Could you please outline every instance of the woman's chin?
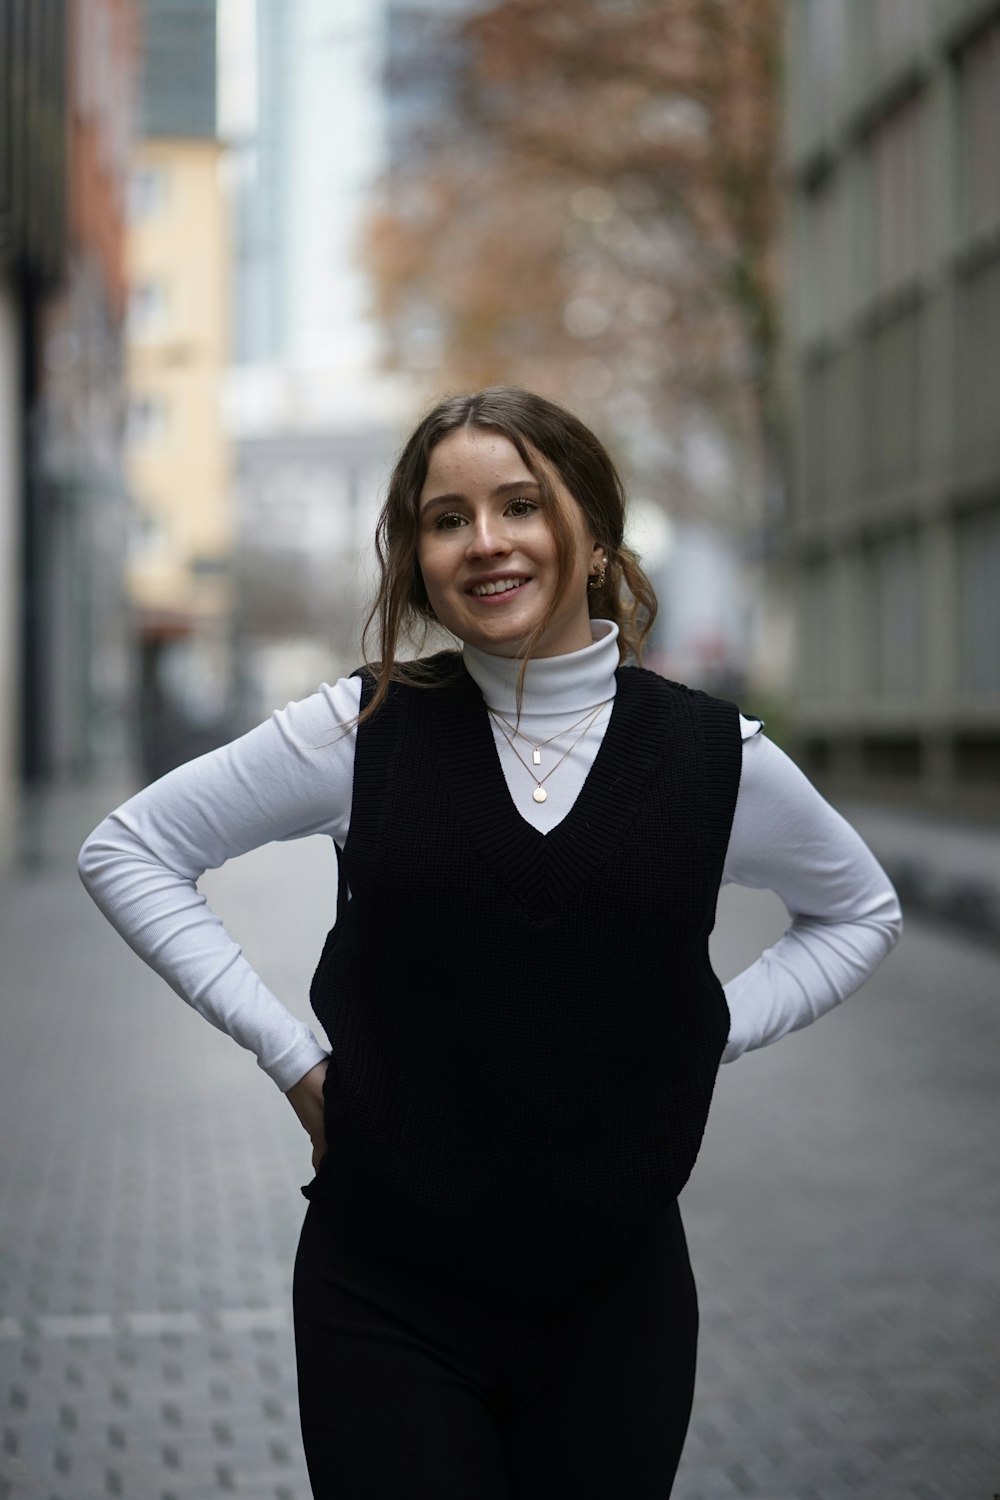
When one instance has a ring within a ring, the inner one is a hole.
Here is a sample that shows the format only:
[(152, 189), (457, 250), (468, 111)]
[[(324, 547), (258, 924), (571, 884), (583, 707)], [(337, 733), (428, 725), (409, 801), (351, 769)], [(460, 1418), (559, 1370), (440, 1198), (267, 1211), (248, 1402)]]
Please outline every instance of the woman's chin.
[(492, 654), (515, 656), (529, 637), (531, 627), (518, 626), (515, 622), (498, 622), (468, 622), (462, 631), (457, 632), (464, 643)]
[[(455, 610), (450, 621), (443, 617), (443, 611), (438, 611), (438, 620), (465, 644), (491, 654), (512, 657), (519, 655), (542, 620), (543, 614), (539, 609), (527, 607), (529, 601), (515, 603), (509, 605)], [(589, 615), (585, 599), (580, 609), (568, 617), (561, 613), (551, 622), (542, 639), (536, 642), (532, 652), (533, 657), (564, 654), (592, 643)]]

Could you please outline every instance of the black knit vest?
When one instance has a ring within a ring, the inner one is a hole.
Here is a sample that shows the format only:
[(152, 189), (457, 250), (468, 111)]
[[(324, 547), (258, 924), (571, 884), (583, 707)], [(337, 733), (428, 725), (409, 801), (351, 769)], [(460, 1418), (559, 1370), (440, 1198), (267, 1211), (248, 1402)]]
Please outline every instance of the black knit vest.
[[(350, 831), (339, 861), (338, 911), (311, 986), (311, 1001), (333, 1048), (325, 1090), (328, 1152), (312, 1192), (352, 1240), (490, 1300), (562, 1300), (607, 1265), (678, 1196), (695, 1162), (729, 1025), (728, 1006), (707, 954), (742, 767), (737, 705), (633, 667), (619, 667), (612, 713), (592, 768), (566, 819), (544, 836), (521, 817), (510, 797), (480, 689), (454, 652), (431, 659), (442, 682), (432, 688), (395, 684), (384, 706), (358, 730)], [(371, 700), (372, 680), (363, 672), (362, 705)]]

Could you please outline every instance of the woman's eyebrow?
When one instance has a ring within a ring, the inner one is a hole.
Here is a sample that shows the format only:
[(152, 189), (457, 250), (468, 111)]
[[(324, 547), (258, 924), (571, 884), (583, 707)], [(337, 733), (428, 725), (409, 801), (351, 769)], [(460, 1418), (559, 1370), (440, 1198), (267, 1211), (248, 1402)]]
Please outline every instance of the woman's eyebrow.
[[(425, 503), (421, 510), (422, 515), (436, 507), (447, 504), (462, 503), (468, 498), (460, 493), (449, 493), (434, 497)], [(497, 486), (492, 492), (492, 497), (497, 497), (511, 491), (524, 489), (533, 487), (538, 489), (538, 482), (533, 479), (507, 481)]]

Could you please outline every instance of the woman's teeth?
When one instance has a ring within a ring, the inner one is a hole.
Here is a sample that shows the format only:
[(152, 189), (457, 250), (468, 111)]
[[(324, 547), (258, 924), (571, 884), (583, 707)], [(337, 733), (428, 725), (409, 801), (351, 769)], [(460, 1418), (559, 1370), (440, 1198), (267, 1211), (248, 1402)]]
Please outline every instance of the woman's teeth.
[(479, 596), (504, 592), (521, 586), (524, 580), (516, 579), (505, 579), (494, 582), (473, 586), (471, 592), (474, 596)]

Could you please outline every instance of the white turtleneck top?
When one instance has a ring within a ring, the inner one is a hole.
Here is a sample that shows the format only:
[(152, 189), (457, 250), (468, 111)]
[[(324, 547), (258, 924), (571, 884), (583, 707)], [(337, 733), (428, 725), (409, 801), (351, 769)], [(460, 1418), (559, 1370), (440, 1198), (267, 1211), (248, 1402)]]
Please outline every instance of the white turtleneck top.
[[(324, 834), (343, 847), (350, 824), (360, 678), (344, 678), (274, 712), (268, 720), (229, 744), (180, 766), (129, 799), (101, 822), (79, 851), (79, 874), (94, 901), (133, 949), (206, 1019), (257, 1055), (259, 1066), (285, 1091), (328, 1054), (305, 1023), (296, 1019), (264, 984), (196, 887), (202, 873), (267, 842)], [(809, 1024), (859, 988), (898, 939), (903, 923), (894, 887), (862, 839), (753, 719), (742, 717), (743, 767), (722, 882), (773, 890), (787, 906), (792, 922), (778, 941), (724, 987), (732, 1023), (723, 1063)], [(512, 799), (521, 815), (544, 833), (565, 817), (586, 779), (610, 716), (619, 661), (617, 625), (594, 619), (592, 646), (561, 656), (531, 660), (527, 668), (519, 729), (533, 744), (560, 735), (541, 751), (546, 801), (534, 801), (535, 780), (492, 718), (498, 754)], [(489, 707), (515, 724), (517, 663), (465, 645), (462, 656)], [(581, 740), (576, 720), (603, 704)], [(531, 766), (531, 745), (517, 739), (519, 753)]]

